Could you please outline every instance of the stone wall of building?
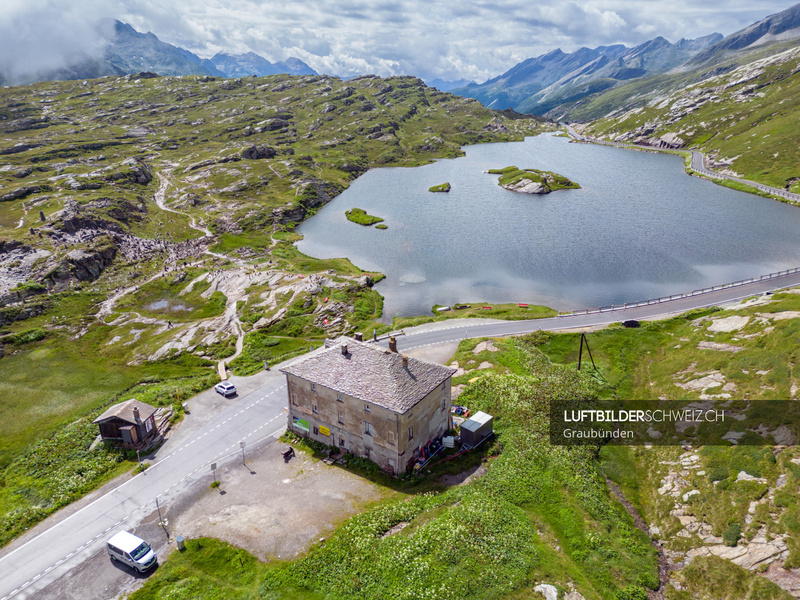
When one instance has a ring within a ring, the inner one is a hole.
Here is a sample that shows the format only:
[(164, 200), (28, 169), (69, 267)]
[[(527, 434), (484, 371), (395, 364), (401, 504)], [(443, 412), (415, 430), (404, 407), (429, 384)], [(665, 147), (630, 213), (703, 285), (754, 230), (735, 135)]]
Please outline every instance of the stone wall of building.
[[(416, 458), (420, 449), (433, 439), (440, 437), (449, 428), (450, 400), (450, 379), (438, 386), (408, 411), (401, 415), (375, 404), (352, 397), (292, 375), (287, 374), (289, 401), (288, 427), (294, 432), (327, 445), (341, 447), (355, 455), (368, 458), (382, 468), (394, 473), (401, 472)], [(409, 428), (414, 436), (409, 439)]]

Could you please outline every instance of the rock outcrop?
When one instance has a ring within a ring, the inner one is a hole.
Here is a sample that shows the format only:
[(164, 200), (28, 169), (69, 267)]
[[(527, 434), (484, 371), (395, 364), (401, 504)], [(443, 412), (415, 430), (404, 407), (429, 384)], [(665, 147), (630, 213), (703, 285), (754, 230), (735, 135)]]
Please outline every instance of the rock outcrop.
[(59, 291), (67, 288), (71, 280), (84, 281), (95, 281), (107, 267), (111, 265), (117, 254), (117, 247), (113, 244), (109, 243), (93, 248), (71, 250), (55, 269), (49, 272), (44, 279), (55, 289)]
[(542, 195), (543, 194), (547, 194), (551, 191), (544, 183), (527, 179), (522, 179), (514, 183), (508, 184), (504, 184), (500, 186), (510, 191), (522, 193)]
[(268, 146), (258, 146), (254, 145), (241, 150), (241, 158), (246, 160), (265, 159), (273, 158), (277, 155), (277, 151), (273, 148)]

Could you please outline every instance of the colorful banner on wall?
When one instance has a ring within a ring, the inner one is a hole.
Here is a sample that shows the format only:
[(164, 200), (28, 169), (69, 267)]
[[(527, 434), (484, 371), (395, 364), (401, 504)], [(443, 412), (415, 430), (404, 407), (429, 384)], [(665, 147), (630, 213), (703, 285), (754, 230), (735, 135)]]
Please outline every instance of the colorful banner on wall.
[(293, 417), (293, 426), (297, 429), (304, 431), (306, 433), (308, 433), (310, 428), (308, 421), (302, 420), (297, 417)]
[(330, 436), (330, 429), (324, 426), (319, 426), (319, 433), (325, 436)]

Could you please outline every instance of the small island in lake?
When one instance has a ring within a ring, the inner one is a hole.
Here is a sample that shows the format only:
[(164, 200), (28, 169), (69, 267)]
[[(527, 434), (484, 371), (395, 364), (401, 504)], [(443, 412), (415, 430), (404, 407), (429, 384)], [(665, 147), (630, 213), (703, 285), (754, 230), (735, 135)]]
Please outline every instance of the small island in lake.
[(501, 169), (489, 169), (488, 174), (500, 174), (498, 184), (504, 188), (516, 192), (532, 194), (545, 194), (562, 189), (581, 189), (578, 184), (556, 173), (534, 169), (520, 169), (515, 166), (511, 166)]
[(429, 190), (431, 192), (443, 192), (448, 193), (451, 189), (451, 185), (447, 182), (442, 184), (430, 187)]
[[(380, 223), (385, 219), (367, 214), (366, 211), (360, 208), (353, 208), (350, 210), (345, 212), (346, 218), (355, 223), (365, 226), (370, 226), (377, 223)], [(381, 228), (385, 228), (385, 226)]]

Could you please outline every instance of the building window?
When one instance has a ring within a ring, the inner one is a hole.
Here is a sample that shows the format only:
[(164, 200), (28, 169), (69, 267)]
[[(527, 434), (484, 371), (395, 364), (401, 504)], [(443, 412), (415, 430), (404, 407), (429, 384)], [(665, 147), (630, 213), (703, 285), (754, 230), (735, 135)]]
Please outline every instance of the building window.
[(311, 391), (314, 392), (316, 391), (316, 385), (317, 384), (313, 383), (311, 385)]
[(365, 434), (368, 435), (373, 435), (373, 429), (371, 423), (367, 422), (364, 422), (365, 428)]
[(366, 413), (370, 413), (370, 408), (368, 404), (365, 404), (365, 411)]
[(413, 434), (413, 426), (408, 428), (408, 438), (409, 440), (413, 439), (414, 435)]
[(339, 410), (338, 422), (341, 424), (345, 423), (344, 422), (344, 413), (340, 411)]
[(313, 430), (314, 435), (318, 435), (319, 434), (319, 430), (317, 426), (315, 426), (314, 425)]
[(314, 413), (318, 413), (318, 407), (315, 403), (313, 406), (313, 411)]
[(345, 448), (345, 440), (344, 438), (340, 438), (339, 443), (339, 445), (341, 448)]
[(368, 459), (370, 459), (370, 450), (371, 449), (367, 448), (365, 450), (365, 457)]
[(337, 394), (337, 401), (342, 402), (343, 402), (343, 396), (341, 394)]

